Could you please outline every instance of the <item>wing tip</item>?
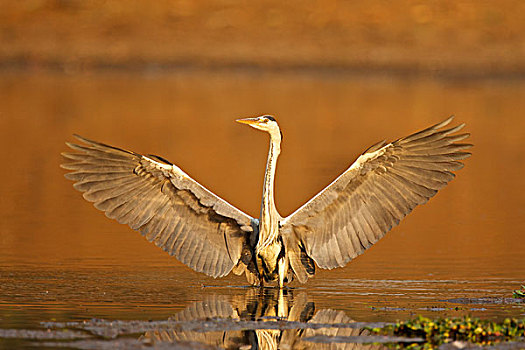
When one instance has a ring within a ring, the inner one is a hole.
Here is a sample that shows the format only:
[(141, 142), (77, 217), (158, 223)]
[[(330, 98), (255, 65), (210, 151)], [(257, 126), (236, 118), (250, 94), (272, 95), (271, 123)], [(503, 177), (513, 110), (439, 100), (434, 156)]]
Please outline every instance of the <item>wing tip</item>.
[(94, 144), (95, 142), (84, 137), (78, 134), (74, 133), (73, 132), (72, 136), (79, 140), (80, 141), (81, 141), (87, 144)]
[(64, 143), (69, 147), (73, 149), (75, 149), (75, 146), (79, 146), (71, 142), (67, 141)]
[(73, 163), (63, 163), (59, 165), (60, 167), (61, 168), (67, 170), (74, 171), (78, 170), (78, 162), (77, 164)]
[(455, 118), (455, 117), (456, 116), (452, 115), (450, 116), (444, 120), (435, 124), (431, 126), (424, 130), (435, 130), (440, 129), (446, 126), (452, 122)]

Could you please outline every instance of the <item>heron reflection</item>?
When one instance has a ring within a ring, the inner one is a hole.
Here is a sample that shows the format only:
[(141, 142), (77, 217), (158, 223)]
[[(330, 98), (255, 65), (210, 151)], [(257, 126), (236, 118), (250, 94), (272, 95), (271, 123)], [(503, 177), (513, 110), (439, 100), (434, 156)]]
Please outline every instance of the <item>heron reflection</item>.
[(390, 143), (380, 142), (369, 148), (341, 175), (309, 201), (286, 218), (281, 217), (276, 208), (274, 198), (274, 181), (278, 157), (281, 151), (282, 134), (275, 119), (267, 114), (259, 117), (237, 120), (270, 134), (270, 145), (264, 181), (260, 218), (255, 219), (218, 197), (190, 177), (177, 166), (158, 156), (144, 155), (110, 146), (77, 136), (85, 145), (67, 144), (78, 153), (62, 153), (71, 161), (61, 166), (72, 171), (65, 176), (75, 182), (74, 187), (107, 216), (140, 231), (146, 238), (195, 270), (216, 277), (226, 276), (231, 272), (240, 275), (244, 273), (249, 283), (258, 285), (275, 281), (281, 287), (294, 278), (303, 283), (315, 274), (315, 266), (326, 269), (341, 267), (373, 245), (417, 206), (424, 203), (455, 177), (453, 171), (463, 168), (462, 160), (471, 154), (463, 151), (472, 145), (459, 142), (470, 135), (457, 133), (464, 125), (443, 129), (451, 122), (451, 118), (417, 133)]
[[(156, 344), (165, 342), (178, 344), (197, 343), (225, 349), (369, 349), (385, 349), (383, 345), (346, 342), (341, 342), (340, 338), (360, 337), (359, 341), (365, 342), (370, 331), (352, 326), (358, 324), (353, 321), (342, 311), (327, 309), (316, 310), (315, 303), (303, 292), (296, 295), (293, 290), (266, 289), (261, 292), (252, 289), (243, 296), (228, 297), (213, 295), (202, 301), (193, 303), (181, 312), (169, 319), (176, 322), (178, 326), (173, 329), (164, 329), (147, 332), (139, 339), (143, 342)], [(218, 327), (213, 327), (211, 332), (204, 327), (195, 330), (194, 325), (200, 326), (203, 322), (212, 321), (218, 322)], [(184, 323), (195, 322), (189, 329), (185, 330)], [(319, 336), (323, 337), (321, 342), (316, 340)]]

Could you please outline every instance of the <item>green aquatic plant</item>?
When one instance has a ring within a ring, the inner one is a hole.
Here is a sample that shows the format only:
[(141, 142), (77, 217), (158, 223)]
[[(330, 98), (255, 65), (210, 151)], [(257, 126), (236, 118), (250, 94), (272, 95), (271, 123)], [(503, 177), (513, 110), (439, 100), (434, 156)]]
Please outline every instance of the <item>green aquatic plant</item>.
[(525, 298), (525, 285), (523, 285), (522, 284), (521, 289), (515, 290), (513, 293), (513, 297), (516, 298)]
[(402, 345), (396, 346), (414, 349), (432, 349), (444, 343), (455, 341), (465, 341), (482, 345), (505, 341), (519, 340), (525, 336), (525, 319), (520, 319), (508, 318), (501, 322), (494, 322), (477, 318), (468, 317), (458, 318), (439, 318), (433, 320), (419, 315), (417, 318), (388, 325), (383, 328), (375, 328), (369, 329), (375, 333), (407, 337), (417, 337), (425, 339), (426, 343), (422, 344)]

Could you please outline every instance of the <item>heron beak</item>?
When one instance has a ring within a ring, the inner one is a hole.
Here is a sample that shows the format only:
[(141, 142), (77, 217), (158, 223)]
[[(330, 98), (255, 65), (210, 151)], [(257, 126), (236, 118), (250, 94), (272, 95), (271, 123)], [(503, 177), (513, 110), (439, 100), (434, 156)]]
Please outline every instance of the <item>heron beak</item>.
[(251, 126), (255, 126), (259, 124), (258, 119), (259, 118), (246, 118), (242, 119), (238, 119), (235, 121), (244, 124), (246, 124)]

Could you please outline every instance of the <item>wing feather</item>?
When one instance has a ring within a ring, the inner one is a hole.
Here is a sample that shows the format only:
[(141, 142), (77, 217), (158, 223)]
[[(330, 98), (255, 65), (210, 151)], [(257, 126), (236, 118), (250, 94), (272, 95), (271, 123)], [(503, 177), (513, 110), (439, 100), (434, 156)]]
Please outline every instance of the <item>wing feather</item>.
[(192, 179), (176, 166), (158, 156), (147, 156), (100, 143), (75, 135), (83, 144), (66, 143), (74, 152), (66, 152), (62, 154), (67, 161), (62, 167), (70, 171), (64, 176), (69, 179), (75, 181), (74, 188), (82, 192), (85, 199), (93, 203), (96, 208), (105, 212), (106, 216), (141, 232), (147, 239), (195, 270), (217, 278), (227, 274), (237, 265), (243, 263), (240, 258), (243, 247), (254, 242), (253, 218), (234, 207), (214, 194)]
[[(469, 137), (468, 133), (458, 133), (466, 124), (444, 129), (451, 121), (453, 117), (409, 136), (388, 144), (381, 142), (369, 148), (339, 177), (304, 205), (281, 222), (281, 231), (286, 238), (285, 243), (290, 247), (294, 244), (305, 247), (306, 253), (322, 268), (330, 269), (344, 265), (375, 243), (418, 205), (425, 203), (450, 181), (455, 177), (453, 172), (463, 168), (462, 160), (471, 155), (464, 151), (473, 145), (459, 142)], [(293, 269), (298, 264), (292, 264)]]

